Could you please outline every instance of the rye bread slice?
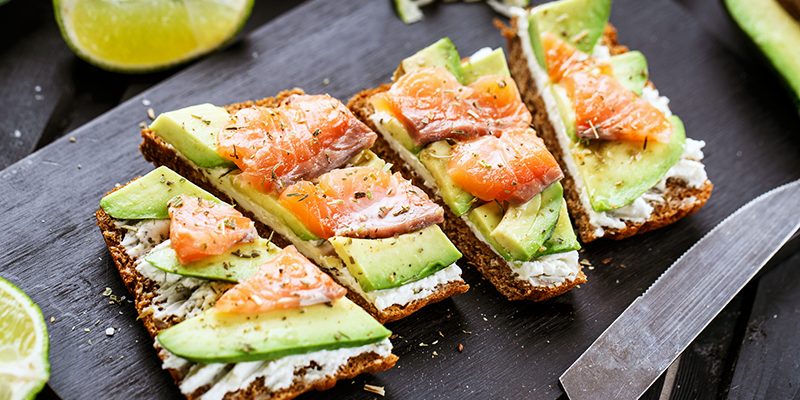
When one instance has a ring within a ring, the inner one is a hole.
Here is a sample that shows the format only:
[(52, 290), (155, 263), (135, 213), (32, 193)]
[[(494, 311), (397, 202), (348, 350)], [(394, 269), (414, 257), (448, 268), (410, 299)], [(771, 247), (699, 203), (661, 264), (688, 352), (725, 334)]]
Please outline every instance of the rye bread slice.
[[(140, 132), (143, 140), (140, 146), (140, 150), (146, 160), (158, 166), (166, 166), (223, 200), (231, 204), (236, 204), (227, 194), (220, 191), (209, 181), (199, 168), (180, 156), (173, 147), (159, 137), (150, 128), (145, 128)], [(348, 289), (347, 297), (367, 311), (381, 323), (385, 323), (405, 318), (427, 305), (441, 301), (458, 294), (465, 293), (470, 287), (463, 280), (439, 284), (432, 294), (424, 298), (418, 299), (404, 305), (396, 304), (380, 311), (371, 301), (355, 291)], [(275, 96), (253, 101), (249, 101), (232, 104), (224, 107), (230, 112), (251, 106), (276, 107), (286, 98), (292, 95), (305, 93), (300, 89), (295, 88), (290, 90), (282, 91)], [(291, 244), (288, 239), (275, 232), (269, 227), (260, 221), (251, 213), (237, 204), (236, 206), (243, 214), (255, 222), (256, 228), (263, 237), (271, 237), (273, 242), (282, 247)], [(327, 271), (333, 279), (338, 281), (336, 274)], [(343, 286), (348, 287), (340, 282)]]
[[(129, 256), (122, 244), (125, 232), (116, 226), (115, 221), (103, 209), (98, 209), (95, 214), (99, 228), (119, 274), (128, 290), (133, 297), (139, 319), (154, 340), (159, 332), (180, 322), (180, 318), (171, 315), (167, 320), (156, 319), (152, 313), (147, 312), (158, 287), (158, 284), (139, 273), (135, 266), (135, 260)], [(393, 354), (383, 357), (373, 352), (367, 352), (348, 359), (347, 363), (340, 367), (335, 375), (308, 382), (296, 379), (291, 386), (274, 392), (264, 385), (264, 379), (260, 378), (251, 383), (248, 387), (225, 395), (225, 400), (238, 399), (290, 399), (312, 390), (325, 390), (331, 388), (340, 380), (351, 379), (361, 374), (381, 372), (392, 368), (399, 358)], [(185, 376), (186, 370), (167, 368), (177, 386), (181, 384)], [(210, 388), (203, 387), (186, 396), (189, 399), (197, 399)], [(163, 361), (166, 357), (165, 351), (158, 351), (158, 357)], [(300, 377), (305, 374), (305, 370), (297, 370), (294, 377)]]
[[(557, 158), (565, 176), (562, 182), (569, 211), (575, 223), (581, 240), (586, 244), (601, 237), (617, 240), (622, 239), (669, 225), (699, 210), (707, 201), (713, 189), (712, 183), (707, 180), (700, 188), (689, 187), (685, 181), (674, 178), (667, 179), (666, 190), (663, 194), (664, 202), (650, 204), (655, 209), (648, 220), (641, 222), (626, 221), (626, 226), (622, 228), (603, 228), (604, 234), (600, 237), (596, 235), (594, 226), (590, 222), (589, 216), (581, 201), (579, 192), (564, 160), (564, 149), (560, 146), (557, 135), (549, 119), (545, 104), (530, 70), (523, 50), (521, 41), (517, 35), (516, 20), (512, 19), (511, 28), (496, 20), (496, 24), (507, 40), (509, 57), (509, 69), (517, 84), (522, 97), (532, 114), (534, 127), (549, 149)], [(608, 24), (600, 41), (609, 48), (612, 55), (621, 54), (628, 51), (627, 47), (618, 43), (615, 28)]]
[[(494, 252), (485, 242), (476, 237), (464, 220), (454, 214), (444, 202), (440, 196), (424, 184), (424, 180), (391, 148), (381, 134), (378, 138), (372, 150), (386, 161), (398, 166), (405, 177), (413, 181), (415, 185), (421, 188), (445, 210), (445, 221), (442, 226), (444, 232), (464, 255), (468, 262), (475, 266), (482, 275), (492, 283), (501, 294), (510, 300), (523, 300), (540, 301), (549, 299), (562, 294), (582, 283), (586, 282), (586, 277), (578, 264), (579, 271), (574, 279), (565, 281), (557, 285), (545, 286), (534, 286), (530, 282), (518, 279), (516, 275), (505, 260)], [(362, 91), (358, 93), (348, 102), (348, 106), (355, 115), (377, 133), (377, 128), (370, 117), (374, 112), (374, 108), (368, 100), (372, 95), (386, 91), (390, 88), (391, 84), (385, 84), (379, 87)]]

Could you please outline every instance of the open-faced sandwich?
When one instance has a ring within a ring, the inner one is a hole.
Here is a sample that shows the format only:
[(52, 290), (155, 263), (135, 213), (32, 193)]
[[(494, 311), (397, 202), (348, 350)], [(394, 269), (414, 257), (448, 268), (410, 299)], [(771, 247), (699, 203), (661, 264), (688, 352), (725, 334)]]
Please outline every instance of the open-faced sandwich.
[(163, 363), (187, 398), (212, 399), (250, 398), (279, 399), (291, 398), (310, 390), (325, 390), (341, 379), (349, 379), (362, 373), (383, 371), (392, 367), (398, 358), (391, 353), (390, 332), (371, 316), (343, 295), (347, 292), (291, 246), (281, 249), (259, 235), (252, 221), (233, 208), (166, 167), (161, 167), (105, 195), (96, 214), (97, 220), (120, 275), (134, 297), (137, 311), (147, 330), (156, 340), (155, 346)]
[(424, 193), (369, 150), (377, 135), (356, 118), (341, 102), (327, 95), (307, 95), (295, 90), (280, 93), (277, 97), (223, 107), (203, 104), (161, 114), (142, 134), (141, 151), (148, 161), (172, 168), (221, 198), (234, 204), (266, 231), (274, 230), (273, 240), (280, 245), (292, 244), (303, 254), (313, 260), (349, 291), (348, 296), (382, 322), (400, 319), (426, 305), (465, 292), (468, 288), (455, 261), (462, 256), (438, 226), (443, 220), (443, 210)]
[(668, 225), (700, 209), (711, 195), (712, 187), (702, 163), (704, 142), (687, 138), (682, 121), (670, 111), (668, 99), (660, 94), (648, 77), (645, 55), (617, 43), (615, 30), (608, 23), (612, 0), (562, 0), (535, 7), (528, 11), (520, 9), (510, 28), (501, 28), (509, 43), (511, 73), (518, 83), (523, 98), (534, 114), (534, 124), (547, 145), (557, 157), (565, 174), (563, 182), (569, 207), (583, 241), (588, 242), (601, 237), (620, 239)]
[(560, 182), (563, 174), (556, 160), (530, 126), (532, 116), (521, 99), (515, 83), (510, 77), (503, 50), (483, 49), (462, 62), (452, 40), (445, 38), (402, 61), (393, 78), (393, 83), (359, 93), (348, 103), (351, 110), (363, 121), (383, 136), (374, 149), (380, 156), (403, 167), (408, 176), (446, 208), (444, 230), (469, 261), (506, 297), (513, 300), (544, 300), (563, 293), (585, 281), (578, 254), (579, 245), (569, 219)]

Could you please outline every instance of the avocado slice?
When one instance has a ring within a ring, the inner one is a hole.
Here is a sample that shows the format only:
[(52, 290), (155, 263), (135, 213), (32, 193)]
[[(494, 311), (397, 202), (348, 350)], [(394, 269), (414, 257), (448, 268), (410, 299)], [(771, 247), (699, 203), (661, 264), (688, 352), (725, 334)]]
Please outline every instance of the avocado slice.
[(239, 174), (235, 173), (230, 173), (220, 178), (223, 184), (243, 194), (252, 202), (257, 206), (262, 208), (279, 219), (294, 232), (297, 236), (303, 240), (318, 240), (321, 239), (313, 233), (293, 214), (280, 204), (276, 195), (271, 193), (266, 193), (254, 187), (247, 182), (239, 178)]
[(257, 238), (254, 242), (243, 244), (223, 254), (211, 257), (184, 265), (179, 262), (175, 251), (170, 245), (170, 240), (155, 247), (145, 258), (148, 263), (163, 271), (184, 276), (235, 283), (246, 279), (256, 272), (265, 261), (273, 256), (280, 249), (264, 238)]
[[(543, 4), (532, 9), (532, 24), (529, 18), (529, 31), (532, 27), (540, 32), (549, 32), (556, 35), (574, 46), (582, 52), (591, 54), (596, 43), (602, 35), (610, 16), (611, 0), (561, 0)], [(537, 40), (531, 41), (541, 65), (544, 65), (545, 58), (540, 42), (537, 49)]]
[(157, 337), (159, 344), (175, 355), (199, 363), (233, 363), (262, 360), (273, 360), (289, 355), (359, 346), (377, 342), (389, 337), (392, 333), (346, 297), (329, 304), (318, 304), (297, 309), (277, 310), (262, 314), (244, 315), (221, 313), (211, 309), (194, 318), (189, 319), (163, 331)]
[(419, 154), (418, 158), (434, 178), (441, 197), (454, 214), (460, 216), (468, 212), (476, 200), (475, 197), (455, 184), (447, 171), (447, 163), (451, 156), (452, 146), (445, 140), (431, 143), (423, 150)]
[[(789, 88), (793, 92), (796, 102), (800, 105), (800, 58), (797, 54), (797, 50), (800, 46), (800, 23), (797, 18), (797, 10), (800, 6), (791, 7), (792, 1), (783, 1), (790, 8), (785, 8), (781, 1), (775, 0), (725, 0), (724, 2), (729, 13), (738, 26), (744, 31), (761, 51), (771, 64), (781, 75)], [(795, 12), (795, 18), (789, 11)]]
[(520, 205), (512, 205), (508, 207), (500, 222), (491, 233), (491, 237), (501, 246), (509, 251), (514, 260), (525, 261), (529, 260), (540, 252), (545, 241), (550, 238), (558, 220), (563, 200), (563, 189), (559, 182), (551, 185), (539, 194), (527, 202)]
[(197, 165), (204, 168), (225, 167), (231, 167), (235, 164), (217, 154), (216, 134), (229, 123), (231, 118), (228, 112), (223, 108), (208, 104), (202, 104), (160, 114), (150, 126), (151, 130), (174, 147), (184, 156)]
[(461, 254), (436, 224), (418, 231), (381, 239), (362, 239), (336, 236), (329, 239), (335, 251), (359, 283), (364, 291), (370, 291), (397, 287), (426, 277), (450, 265), (460, 258)]
[(659, 182), (673, 165), (679, 161), (683, 152), (685, 141), (685, 130), (682, 121), (675, 115), (669, 118), (673, 126), (670, 143), (648, 142), (646, 147), (641, 143), (621, 141), (594, 141), (587, 143), (580, 141), (572, 144), (571, 152), (588, 193), (592, 208), (597, 211), (610, 211), (629, 204), (642, 195)]
[(507, 260), (512, 260), (513, 258), (509, 252), (495, 241), (491, 235), (492, 231), (498, 226), (503, 217), (505, 210), (496, 202), (488, 202), (472, 210), (468, 215), (468, 219), (477, 229), (484, 240), (502, 257)]
[(551, 84), (550, 87), (551, 92), (556, 102), (559, 114), (564, 124), (567, 135), (573, 142), (577, 140), (576, 127), (576, 119), (577, 119), (574, 108), (571, 101), (568, 96), (564, 87), (558, 84)]
[(220, 200), (170, 169), (163, 166), (156, 169), (102, 198), (100, 202), (101, 207), (111, 218), (132, 220), (145, 219), (164, 219), (169, 218), (168, 209), (168, 202), (176, 196), (181, 194), (219, 202)]
[(616, 78), (620, 82), (627, 88), (636, 94), (640, 96), (645, 85), (648, 79), (648, 75), (647, 62), (644, 54), (638, 51), (631, 51), (610, 57), (609, 62), (611, 64), (613, 73)]
[(463, 72), (463, 84), (467, 85), (474, 82), (480, 77), (486, 75), (498, 75), (504, 77), (510, 77), (510, 73), (507, 65), (507, 61), (504, 52), (502, 48), (498, 48), (485, 55), (477, 58), (472, 57), (461, 63), (461, 68)]
[(378, 169), (386, 168), (387, 163), (370, 150), (365, 150), (360, 153), (351, 159), (348, 163), (350, 165), (357, 166), (370, 167)]
[(580, 245), (578, 241), (569, 218), (566, 201), (562, 198), (562, 203), (559, 214), (558, 219), (552, 234), (544, 243), (541, 250), (534, 256), (534, 258), (546, 255), (561, 253), (580, 249)]
[(402, 61), (400, 65), (401, 74), (414, 71), (418, 69), (429, 67), (443, 67), (450, 71), (457, 79), (460, 82), (464, 82), (463, 72), (461, 68), (461, 60), (457, 48), (449, 38), (446, 37), (441, 39)]
[(391, 114), (391, 111), (378, 109), (378, 111), (384, 111), (387, 115), (380, 118), (376, 123), (382, 132), (386, 132), (396, 141), (413, 154), (418, 154), (422, 147), (411, 137), (406, 128), (401, 121)]

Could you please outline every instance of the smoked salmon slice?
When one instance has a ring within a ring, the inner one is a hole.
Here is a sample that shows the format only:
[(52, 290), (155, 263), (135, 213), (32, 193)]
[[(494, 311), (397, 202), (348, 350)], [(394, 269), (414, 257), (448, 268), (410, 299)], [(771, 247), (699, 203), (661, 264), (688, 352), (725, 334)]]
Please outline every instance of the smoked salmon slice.
[(218, 299), (214, 307), (218, 311), (227, 313), (246, 314), (257, 314), (280, 309), (290, 309), (330, 302), (342, 298), (346, 293), (346, 289), (336, 283), (296, 250), (295, 246), (288, 246), (274, 256), (267, 260), (253, 276), (231, 288)]
[(365, 124), (358, 120), (344, 104), (327, 95), (292, 95), (275, 108), (253, 106), (238, 110), (232, 117), (232, 122), (217, 135), (218, 153), (236, 164), (243, 171), (239, 177), (265, 192), (279, 191), (302, 179), (312, 179), (328, 171), (342, 166), (358, 153), (372, 146), (377, 136)]
[(554, 157), (546, 148), (542, 140), (533, 134), (531, 130), (506, 131), (498, 137), (490, 135), (455, 144), (452, 155), (448, 163), (448, 172), (455, 184), (484, 201), (507, 201), (518, 204), (526, 202), (551, 184), (563, 178), (563, 173)]
[(659, 142), (669, 142), (671, 134), (671, 124), (666, 115), (651, 104), (628, 89), (614, 77), (610, 65), (593, 60), (566, 42), (549, 33), (543, 33), (542, 43), (545, 50), (548, 73), (552, 81), (563, 86), (575, 109), (576, 121), (576, 133), (581, 139), (620, 140), (642, 142), (653, 140)]
[(170, 218), (170, 237), (171, 245), (181, 263), (186, 264), (211, 256), (225, 253), (239, 244), (253, 242), (258, 235), (253, 222), (229, 205), (184, 195), (180, 195), (170, 201), (168, 211)]
[(329, 238), (333, 236), (343, 236), (361, 238), (382, 238), (418, 230), (434, 224), (443, 222), (443, 209), (435, 203), (421, 190), (397, 173), (393, 174), (387, 170), (368, 166), (361, 166), (333, 170), (319, 177), (316, 183), (301, 181), (283, 191), (279, 199), (280, 203), (305, 224), (313, 233), (322, 238)]
[(527, 128), (531, 122), (531, 116), (521, 99), (516, 85), (512, 78), (497, 76), (484, 76), (467, 86), (463, 85), (445, 68), (424, 68), (401, 75), (388, 91), (373, 96), (373, 104), (380, 109), (387, 109), (402, 122), (415, 142), (420, 145), (444, 139), (464, 140), (491, 134), (498, 135), (503, 131), (510, 129)]

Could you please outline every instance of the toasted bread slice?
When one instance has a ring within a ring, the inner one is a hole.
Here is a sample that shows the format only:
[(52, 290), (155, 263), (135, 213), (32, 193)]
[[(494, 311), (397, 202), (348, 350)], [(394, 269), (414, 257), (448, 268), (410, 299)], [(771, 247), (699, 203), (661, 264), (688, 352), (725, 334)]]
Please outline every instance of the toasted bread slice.
[[(421, 188), (445, 210), (445, 222), (441, 228), (464, 255), (467, 260), (477, 268), (479, 272), (493, 284), (501, 294), (510, 300), (523, 300), (542, 301), (563, 294), (579, 284), (586, 282), (586, 277), (579, 264), (579, 271), (573, 279), (568, 279), (558, 284), (545, 286), (536, 286), (525, 280), (518, 279), (515, 272), (510, 268), (506, 260), (501, 257), (486, 243), (475, 235), (464, 220), (453, 213), (436, 191), (426, 185), (424, 179), (394, 151), (383, 136), (380, 134), (372, 150), (386, 161), (401, 166), (401, 172), (417, 186)], [(390, 88), (391, 84), (385, 84), (379, 87), (359, 92), (348, 102), (348, 106), (355, 115), (376, 132), (380, 132), (370, 117), (375, 111), (369, 99), (372, 95), (386, 91)]]
[[(232, 204), (237, 204), (230, 196), (216, 188), (200, 169), (183, 157), (169, 144), (155, 134), (152, 130), (145, 128), (140, 132), (143, 140), (140, 146), (140, 150), (146, 160), (158, 166), (167, 166), (221, 199)], [(381, 323), (389, 322), (405, 318), (425, 306), (448, 298), (455, 295), (465, 293), (470, 287), (462, 280), (452, 281), (438, 285), (429, 296), (415, 300), (404, 305), (395, 304), (387, 308), (380, 310), (368, 299), (361, 294), (351, 289), (337, 278), (337, 274), (332, 271), (326, 271), (343, 286), (349, 289), (347, 297), (367, 311)], [(277, 107), (282, 100), (294, 94), (303, 94), (299, 88), (280, 92), (277, 96), (254, 101), (248, 101), (229, 105), (225, 107), (229, 112), (234, 112), (239, 109), (255, 105), (267, 107)], [(290, 240), (275, 232), (247, 210), (237, 205), (238, 209), (245, 215), (254, 221), (259, 232), (265, 237), (271, 237), (273, 242), (282, 247), (291, 244)]]
[[(180, 317), (173, 315), (157, 317), (151, 306), (158, 306), (157, 292), (159, 284), (143, 275), (136, 269), (136, 259), (127, 252), (122, 242), (126, 232), (104, 210), (98, 209), (95, 214), (97, 222), (115, 265), (126, 287), (133, 297), (138, 316), (153, 339), (163, 330), (182, 321)], [(249, 399), (253, 398), (274, 399), (289, 399), (312, 390), (325, 390), (334, 386), (338, 380), (351, 379), (361, 374), (382, 372), (394, 366), (399, 357), (391, 353), (385, 356), (372, 352), (364, 352), (348, 359), (346, 363), (340, 366), (335, 374), (310, 381), (302, 379), (305, 373), (304, 369), (295, 370), (293, 380), (290, 386), (274, 392), (264, 384), (264, 378), (258, 378), (245, 388), (230, 392), (225, 395), (225, 399)], [(191, 364), (185, 364), (179, 367), (169, 367), (165, 363), (164, 368), (169, 372), (178, 386), (183, 382)], [(212, 386), (208, 385), (187, 394), (188, 399), (197, 399)], [(156, 344), (159, 358), (165, 362), (170, 355)]]
[[(516, 19), (512, 19), (512, 26), (508, 27), (496, 20), (496, 24), (508, 42), (510, 71), (517, 84), (522, 97), (532, 114), (534, 127), (550, 151), (556, 156), (565, 175), (562, 182), (569, 211), (575, 222), (580, 238), (585, 244), (601, 237), (618, 240), (666, 226), (699, 210), (707, 201), (711, 194), (714, 185), (707, 179), (701, 187), (690, 187), (685, 181), (670, 177), (666, 183), (666, 189), (662, 194), (663, 202), (650, 202), (654, 210), (648, 219), (640, 222), (626, 221), (624, 228), (614, 228), (604, 227), (598, 232), (598, 227), (591, 224), (589, 216), (581, 201), (579, 191), (564, 159), (565, 150), (561, 146), (542, 97), (531, 72), (523, 49), (523, 45), (517, 34)], [(609, 48), (612, 55), (628, 52), (627, 47), (618, 43), (615, 29), (609, 24), (606, 28), (600, 42)]]

